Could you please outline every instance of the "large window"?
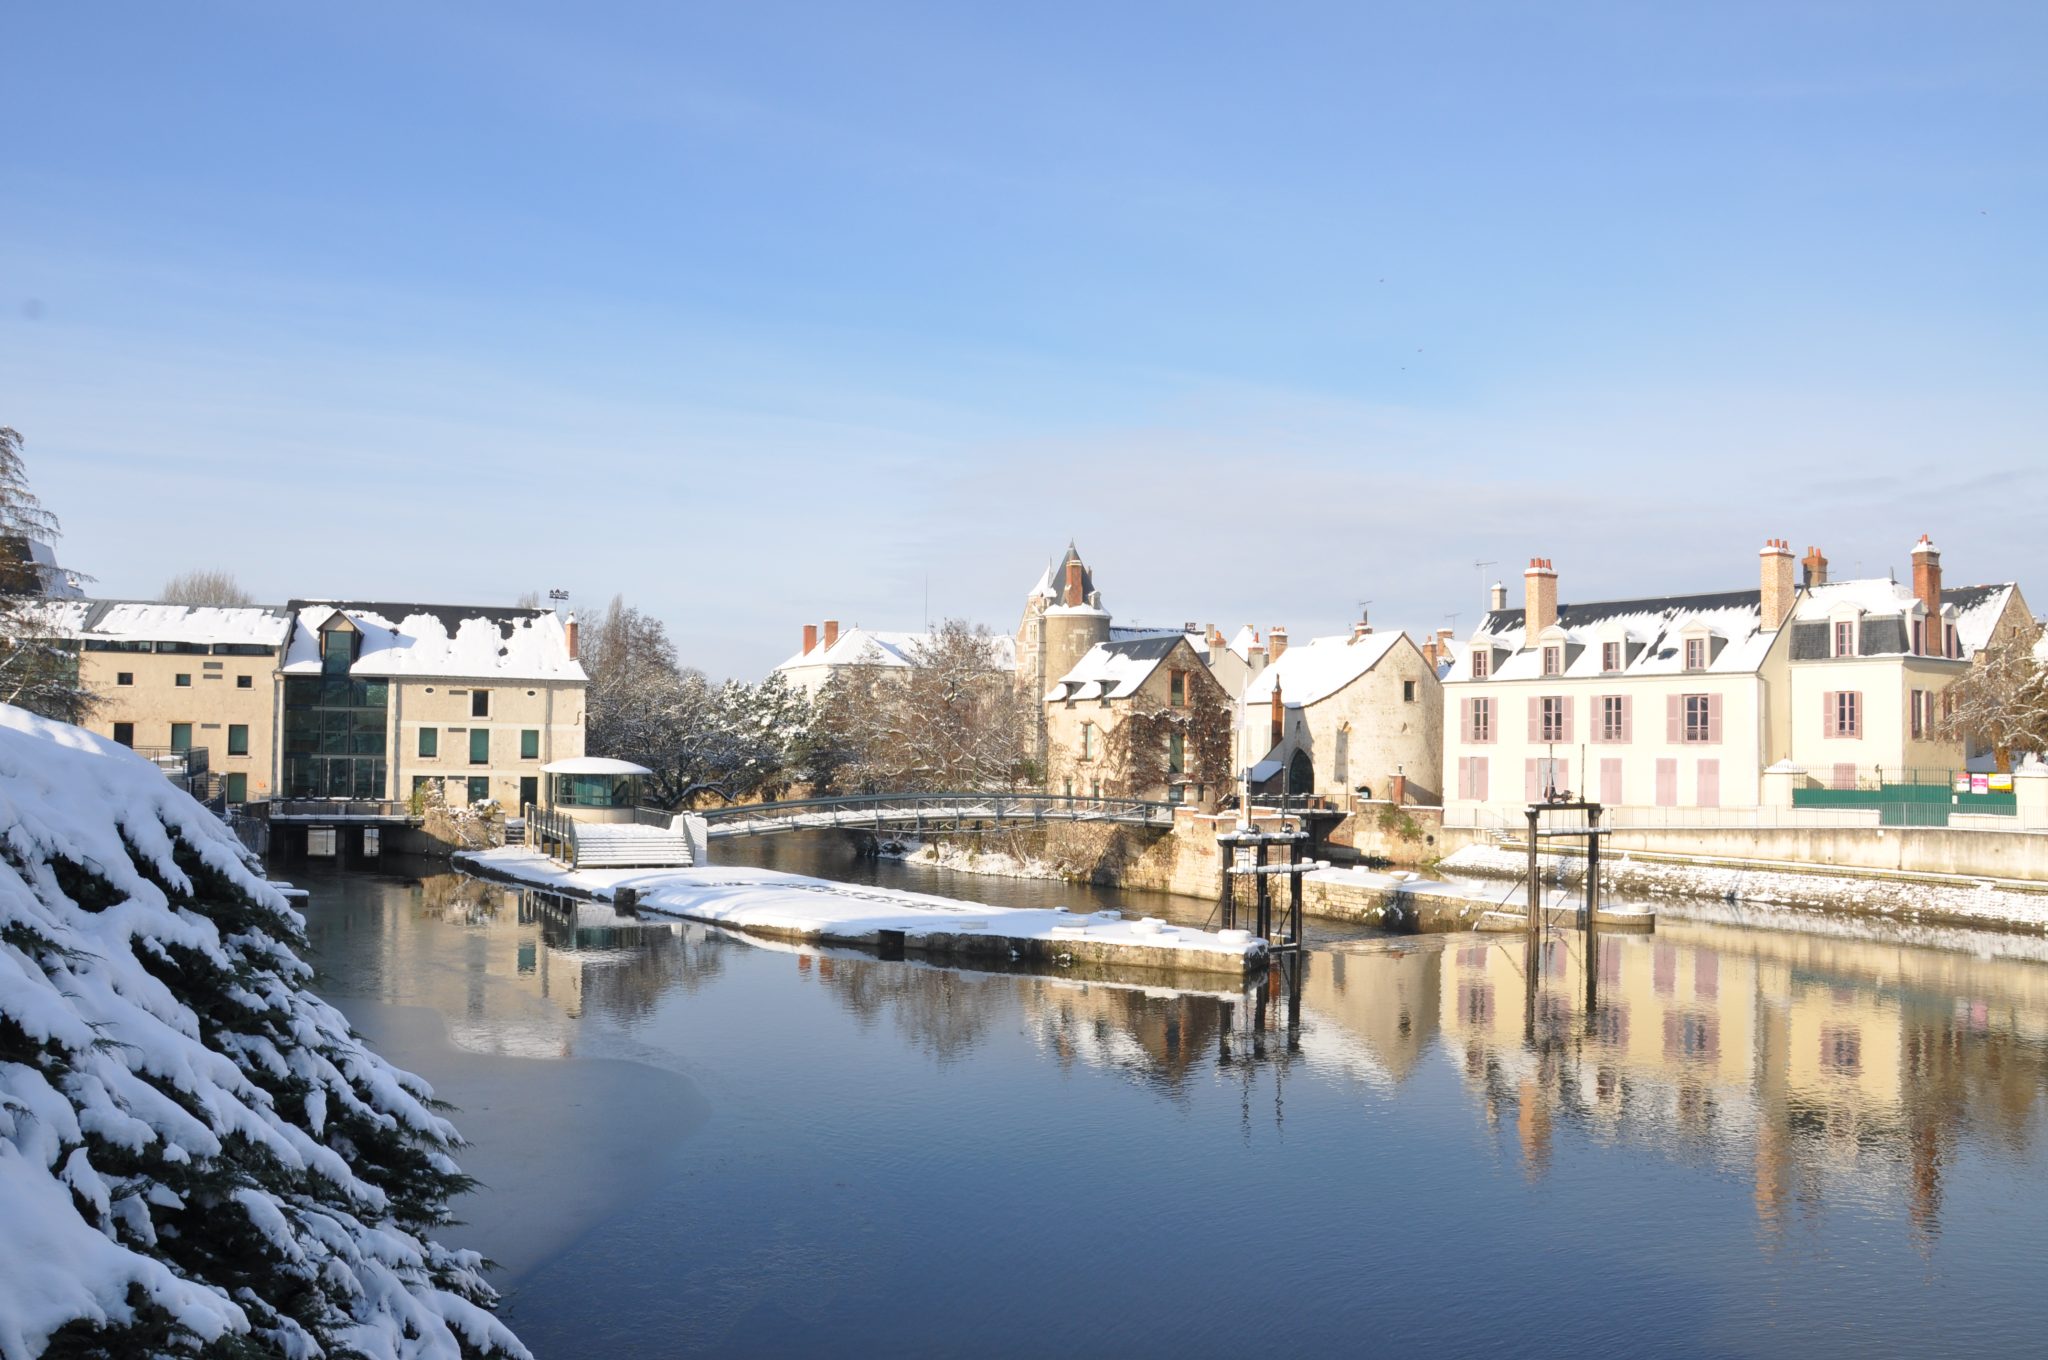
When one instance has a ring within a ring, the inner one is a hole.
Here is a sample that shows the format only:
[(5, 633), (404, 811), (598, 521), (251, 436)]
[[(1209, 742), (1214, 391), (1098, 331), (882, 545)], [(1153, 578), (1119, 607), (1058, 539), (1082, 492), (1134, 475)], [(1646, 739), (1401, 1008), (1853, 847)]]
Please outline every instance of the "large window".
[(1620, 696), (1604, 696), (1601, 700), (1601, 739), (1606, 742), (1621, 742), (1627, 740), (1627, 723), (1626, 700)]
[(1855, 634), (1855, 625), (1853, 621), (1837, 621), (1834, 626), (1834, 646), (1833, 655), (1838, 658), (1856, 655)]
[(1910, 692), (1910, 711), (1911, 735), (1914, 740), (1924, 740), (1930, 725), (1931, 711), (1930, 691), (1915, 689)]
[(1487, 743), (1492, 741), (1492, 701), (1490, 697), (1482, 697), (1471, 700), (1471, 716), (1469, 740), (1475, 743)]
[(246, 756), (249, 752), (249, 726), (244, 724), (230, 724), (227, 729), (227, 754)]
[(490, 760), (490, 731), (486, 728), (472, 728), (469, 733), (469, 763), (476, 765), (488, 764)]
[(247, 801), (247, 772), (234, 772), (224, 776), (224, 800), (230, 804), (239, 804)]
[(1703, 743), (1713, 741), (1713, 704), (1711, 695), (1685, 695), (1683, 699), (1683, 739), (1690, 743)]
[[(382, 798), (385, 788), (388, 681), (381, 679), (351, 679), (345, 675), (289, 676), (284, 685), (284, 796), (296, 798)], [(323, 642), (337, 633), (323, 634)]]
[(1538, 741), (1557, 742), (1568, 740), (1566, 717), (1566, 701), (1563, 697), (1547, 696), (1539, 700), (1539, 724)]
[(1558, 646), (1547, 646), (1542, 649), (1542, 675), (1547, 676), (1556, 676), (1562, 673), (1563, 665), (1563, 649)]
[(1855, 737), (1860, 735), (1860, 692), (1838, 692), (1833, 695), (1830, 707), (1832, 716), (1832, 735), (1838, 737)]
[(114, 722), (112, 726), (112, 739), (118, 744), (132, 748), (134, 744), (134, 726), (132, 722)]
[(587, 807), (633, 807), (639, 804), (641, 776), (598, 774), (574, 775), (563, 774), (556, 777), (555, 804), (562, 806)]
[(322, 672), (328, 675), (342, 675), (347, 673), (355, 658), (355, 633), (345, 629), (332, 629), (321, 634)]
[(1186, 767), (1186, 752), (1185, 735), (1182, 731), (1176, 730), (1169, 734), (1169, 773), (1176, 775), (1184, 774)]
[(467, 800), (471, 805), (487, 801), (490, 797), (490, 782), (488, 777), (470, 777), (467, 781)]
[(1690, 670), (1702, 670), (1706, 668), (1708, 660), (1708, 644), (1705, 638), (1687, 638), (1685, 642), (1685, 669)]

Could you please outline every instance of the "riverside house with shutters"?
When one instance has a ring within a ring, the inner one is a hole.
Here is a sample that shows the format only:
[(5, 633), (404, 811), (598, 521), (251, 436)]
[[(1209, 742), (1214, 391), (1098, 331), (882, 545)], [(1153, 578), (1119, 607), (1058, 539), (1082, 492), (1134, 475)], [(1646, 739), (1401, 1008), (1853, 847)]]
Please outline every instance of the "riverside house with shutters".
[(1820, 551), (1809, 550), (1801, 580), (1787, 542), (1773, 539), (1760, 550), (1757, 589), (1559, 605), (1557, 572), (1549, 559), (1533, 559), (1524, 574), (1523, 608), (1509, 609), (1500, 585), (1472, 638), (1454, 648), (1444, 679), (1446, 806), (1480, 822), (1504, 819), (1532, 801), (1569, 795), (1621, 807), (1688, 808), (1754, 807), (1773, 800), (1765, 774), (1773, 770), (1782, 789), (1867, 786), (1908, 776), (1939, 777), (1964, 769), (1971, 753), (1934, 735), (1948, 689), (2001, 630), (2024, 626), (2028, 609), (2014, 583), (1944, 588), (1936, 547), (1924, 537), (1914, 548), (1911, 586), (1885, 578), (1831, 583)]

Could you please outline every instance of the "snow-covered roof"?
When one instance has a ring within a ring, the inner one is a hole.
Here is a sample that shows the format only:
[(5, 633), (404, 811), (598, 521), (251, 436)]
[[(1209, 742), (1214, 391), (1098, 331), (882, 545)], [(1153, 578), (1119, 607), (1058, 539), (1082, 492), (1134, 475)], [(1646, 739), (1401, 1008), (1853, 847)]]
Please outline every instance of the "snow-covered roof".
[[(774, 669), (780, 671), (823, 666), (829, 667), (854, 666), (909, 667), (919, 649), (931, 644), (936, 635), (928, 632), (884, 631), (854, 627), (842, 632), (829, 648), (821, 644), (808, 651), (794, 654)], [(1011, 671), (1015, 670), (1015, 639), (1004, 633), (991, 636), (998, 668)]]
[(319, 601), (293, 601), (290, 607), (296, 616), (282, 669), (286, 675), (321, 673), (320, 630), (338, 613), (361, 633), (361, 641), (351, 675), (540, 682), (583, 682), (588, 676), (570, 652), (561, 620), (549, 609)]
[(20, 588), (33, 587), (33, 592), (49, 599), (74, 600), (83, 598), (85, 594), (81, 577), (58, 564), (54, 550), (48, 542), (18, 534), (0, 535), (0, 551), (21, 568), (27, 569), (22, 573), (27, 579)]
[(1252, 626), (1247, 624), (1242, 627), (1227, 645), (1226, 649), (1248, 663), (1251, 650), (1255, 647), (1263, 647), (1256, 631)]
[(1177, 631), (1157, 636), (1097, 644), (1046, 693), (1046, 701), (1125, 698), (1134, 693), (1169, 655), (1184, 641), (1184, 635)]
[(1612, 641), (1624, 643), (1623, 675), (1680, 674), (1686, 672), (1683, 637), (1697, 630), (1722, 641), (1712, 650), (1705, 670), (1710, 673), (1753, 673), (1762, 663), (1776, 632), (1761, 629), (1760, 590), (1749, 590), (1696, 595), (1559, 605), (1557, 624), (1540, 639), (1526, 639), (1523, 609), (1489, 610), (1465, 646), (1455, 648), (1454, 662), (1442, 678), (1446, 684), (1471, 680), (1471, 651), (1486, 646), (1508, 654), (1490, 668), (1489, 679), (1514, 680), (1542, 678), (1541, 643), (1560, 642), (1565, 646), (1563, 677), (1593, 677), (1603, 674), (1603, 643)]
[(594, 756), (583, 756), (555, 761), (541, 766), (542, 773), (578, 775), (648, 775), (653, 772), (647, 767), (620, 759)]
[[(1793, 622), (1823, 623), (1847, 607), (1866, 617), (1907, 619), (1919, 610), (1920, 601), (1908, 585), (1889, 578), (1870, 578), (1827, 583), (1804, 592), (1793, 612)], [(1943, 618), (1955, 626), (1957, 639), (1966, 658), (1989, 644), (1996, 627), (2018, 588), (2011, 582), (1944, 588), (1941, 593)], [(1885, 649), (1903, 651), (1908, 645), (1906, 630), (1899, 628), (1895, 645)]]
[(1270, 702), (1275, 685), (1279, 687), (1283, 703), (1290, 708), (1312, 705), (1336, 694), (1372, 669), (1406, 635), (1399, 631), (1372, 632), (1361, 636), (1334, 636), (1317, 638), (1292, 645), (1248, 682), (1244, 696), (1247, 706)]
[(198, 606), (135, 601), (63, 600), (44, 606), (45, 616), (53, 620), (61, 636), (76, 640), (104, 639), (113, 641), (259, 645), (271, 648), (282, 646), (291, 625), (291, 614), (284, 608), (272, 606)]

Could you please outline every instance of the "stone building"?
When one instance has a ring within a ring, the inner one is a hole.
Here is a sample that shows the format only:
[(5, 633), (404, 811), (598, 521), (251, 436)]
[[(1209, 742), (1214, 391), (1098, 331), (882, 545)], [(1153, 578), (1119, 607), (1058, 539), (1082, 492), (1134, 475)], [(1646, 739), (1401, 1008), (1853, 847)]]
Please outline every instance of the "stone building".
[(1361, 621), (1351, 633), (1290, 646), (1283, 629), (1271, 630), (1272, 660), (1248, 682), (1243, 697), (1237, 756), (1262, 791), (1318, 795), (1340, 809), (1356, 798), (1435, 804), (1438, 800), (1443, 743), (1442, 687), (1431, 659), (1403, 632), (1377, 632)]
[(1231, 701), (1187, 635), (1178, 632), (1096, 643), (1044, 693), (1041, 709), (1046, 731), (1048, 789), (1073, 797), (1123, 796), (1198, 804), (1221, 794), (1229, 782)]
[(436, 780), (450, 805), (494, 801), (510, 809), (545, 803), (542, 765), (584, 755), (586, 676), (576, 657), (577, 624), (543, 609), (294, 600), (291, 631), (279, 673), (280, 796), (293, 799), (404, 799)]

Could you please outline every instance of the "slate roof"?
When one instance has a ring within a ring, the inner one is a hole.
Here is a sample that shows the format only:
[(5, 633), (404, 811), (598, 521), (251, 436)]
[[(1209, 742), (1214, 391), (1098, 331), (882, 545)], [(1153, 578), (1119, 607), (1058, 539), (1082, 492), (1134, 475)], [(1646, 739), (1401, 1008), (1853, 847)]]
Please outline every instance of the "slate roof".
[(1176, 632), (1156, 636), (1097, 644), (1045, 694), (1047, 702), (1072, 699), (1124, 698), (1135, 692), (1185, 639), (1183, 634)]

